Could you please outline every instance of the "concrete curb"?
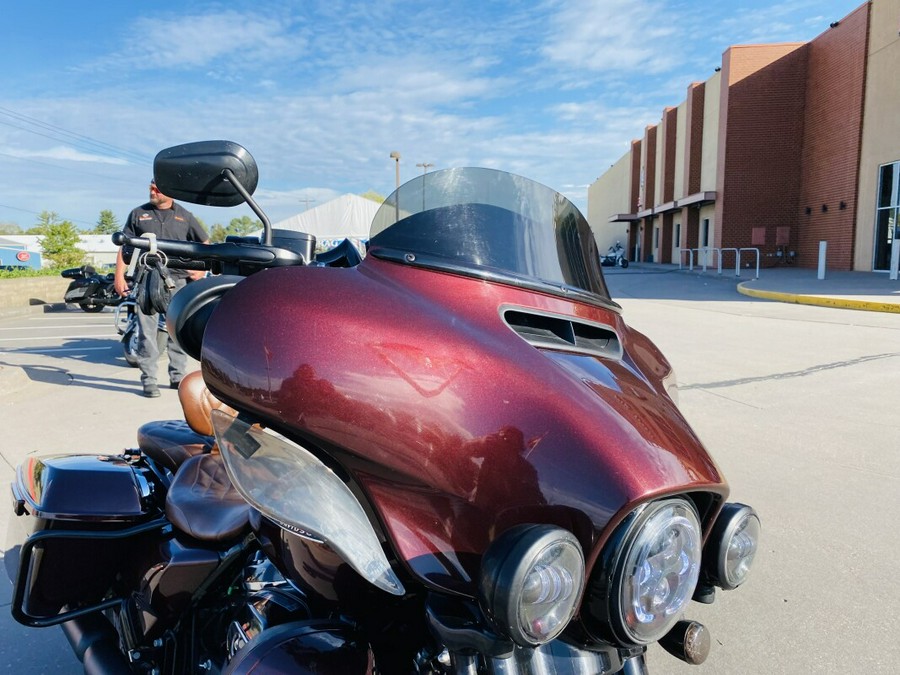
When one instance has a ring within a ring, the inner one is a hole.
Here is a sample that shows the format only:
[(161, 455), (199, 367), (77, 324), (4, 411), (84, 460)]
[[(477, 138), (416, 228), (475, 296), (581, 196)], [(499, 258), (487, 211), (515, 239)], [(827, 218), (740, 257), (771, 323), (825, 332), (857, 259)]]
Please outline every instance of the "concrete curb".
[(789, 303), (819, 306), (842, 309), (846, 309), (892, 313), (900, 313), (900, 304), (875, 301), (856, 300), (849, 298), (807, 295), (762, 290), (751, 288), (745, 285), (752, 282), (744, 282), (737, 285), (738, 292), (747, 296)]

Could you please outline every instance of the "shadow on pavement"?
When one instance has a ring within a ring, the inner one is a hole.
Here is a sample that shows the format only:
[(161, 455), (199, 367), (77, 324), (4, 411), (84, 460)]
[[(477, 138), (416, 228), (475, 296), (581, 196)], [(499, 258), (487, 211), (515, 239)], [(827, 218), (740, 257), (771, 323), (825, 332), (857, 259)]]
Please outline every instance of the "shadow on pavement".
[[(9, 366), (21, 369), (31, 382), (63, 386), (85, 387), (95, 389), (130, 393), (142, 395), (142, 390), (139, 378), (136, 374), (129, 378), (115, 379), (92, 376), (57, 367), (30, 364), (11, 364), (7, 362), (0, 361), (0, 366)], [(129, 374), (136, 372), (128, 368)]]

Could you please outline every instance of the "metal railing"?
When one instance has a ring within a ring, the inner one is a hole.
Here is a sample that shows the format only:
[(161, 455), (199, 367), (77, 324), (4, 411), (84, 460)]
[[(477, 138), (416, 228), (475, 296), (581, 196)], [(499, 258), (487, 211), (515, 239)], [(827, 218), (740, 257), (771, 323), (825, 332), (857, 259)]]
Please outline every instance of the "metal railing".
[(739, 248), (731, 247), (722, 248), (712, 247), (700, 247), (691, 249), (687, 248), (677, 248), (679, 257), (679, 270), (684, 268), (684, 253), (688, 254), (689, 272), (694, 270), (696, 259), (696, 265), (701, 267), (704, 273), (715, 261), (718, 275), (723, 274), (723, 265), (722, 254), (728, 252), (735, 252), (735, 277), (741, 277), (741, 252), (756, 252), (755, 276), (759, 279), (760, 261), (760, 252), (758, 248), (748, 247)]
[(736, 256), (735, 276), (740, 278), (740, 273), (741, 267), (740, 262), (741, 252), (747, 251), (756, 253), (755, 277), (758, 279), (760, 270), (760, 251), (758, 248), (748, 247), (743, 248), (738, 248)]

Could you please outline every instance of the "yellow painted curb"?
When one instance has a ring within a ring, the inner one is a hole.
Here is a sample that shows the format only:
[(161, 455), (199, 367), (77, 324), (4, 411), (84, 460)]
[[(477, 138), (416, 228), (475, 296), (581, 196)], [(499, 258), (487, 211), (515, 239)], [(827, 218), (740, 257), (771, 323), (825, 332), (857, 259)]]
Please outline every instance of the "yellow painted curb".
[(805, 295), (762, 290), (747, 287), (748, 281), (737, 285), (738, 292), (748, 296), (790, 303), (820, 306), (843, 309), (847, 309), (893, 313), (900, 313), (900, 303), (891, 303), (820, 296)]

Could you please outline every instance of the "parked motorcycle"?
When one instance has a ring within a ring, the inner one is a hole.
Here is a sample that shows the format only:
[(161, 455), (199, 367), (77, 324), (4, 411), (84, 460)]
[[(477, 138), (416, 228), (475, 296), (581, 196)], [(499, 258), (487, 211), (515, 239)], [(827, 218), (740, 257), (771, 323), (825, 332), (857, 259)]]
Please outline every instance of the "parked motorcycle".
[(102, 311), (105, 306), (117, 306), (122, 302), (122, 298), (114, 289), (114, 273), (102, 275), (96, 272), (95, 268), (89, 265), (85, 265), (80, 267), (63, 270), (61, 276), (71, 280), (64, 297), (65, 304), (76, 304), (85, 312), (94, 313)]
[(600, 256), (600, 261), (602, 266), (621, 266), (623, 269), (629, 267), (629, 262), (625, 255), (625, 251), (620, 242), (617, 241), (615, 245), (611, 245), (605, 255)]
[[(120, 341), (123, 351), (123, 355), (127, 364), (132, 367), (138, 367), (138, 342), (140, 331), (140, 324), (135, 311), (136, 301), (133, 291), (116, 307), (114, 321), (117, 332), (121, 337)], [(165, 314), (159, 314), (157, 328), (157, 347), (160, 353), (164, 353), (168, 340), (168, 334), (165, 319)]]
[(202, 366), (179, 387), (186, 421), (151, 422), (140, 428), (137, 449), (119, 454), (34, 457), (18, 467), (13, 490), (15, 546), (5, 556), (16, 583), (10, 608), (16, 620), (32, 627), (61, 624), (87, 673), (406, 673), (452, 675), (646, 673), (646, 647), (656, 641), (690, 664), (705, 660), (711, 633), (698, 622), (683, 618), (691, 599), (704, 602), (745, 582), (758, 544), (760, 521), (752, 507), (727, 501), (729, 486), (677, 407), (674, 373), (651, 340), (628, 326), (607, 291), (590, 225), (565, 196), (524, 178), (485, 168), (431, 172), (400, 187), (377, 211), (363, 261), (352, 246), (314, 257), (315, 237), (274, 229), (252, 198), (259, 174), (247, 150), (230, 142), (200, 142), (163, 150), (154, 163), (159, 188), (176, 199), (217, 207), (247, 202), (265, 224), (261, 240), (206, 244), (113, 236), (116, 243), (214, 274), (176, 293), (168, 310), (168, 330)]

